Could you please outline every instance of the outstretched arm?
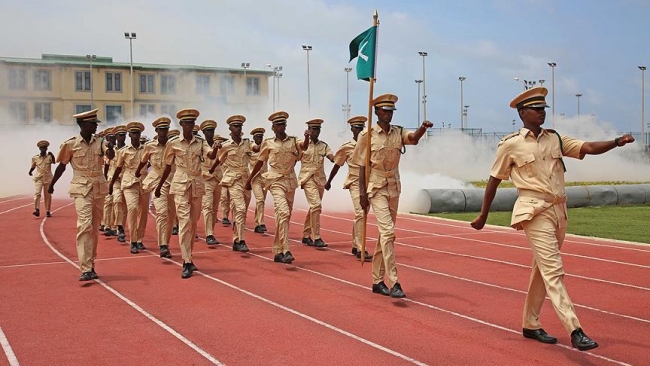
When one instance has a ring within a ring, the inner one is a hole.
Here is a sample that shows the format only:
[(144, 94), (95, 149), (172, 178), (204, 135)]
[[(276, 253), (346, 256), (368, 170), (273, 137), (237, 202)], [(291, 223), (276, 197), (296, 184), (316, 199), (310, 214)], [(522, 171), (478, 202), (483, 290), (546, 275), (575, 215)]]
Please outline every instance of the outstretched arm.
[(616, 147), (621, 147), (627, 144), (635, 141), (634, 137), (629, 134), (626, 134), (611, 141), (585, 142), (582, 146), (580, 150), (580, 154), (596, 155), (605, 153)]

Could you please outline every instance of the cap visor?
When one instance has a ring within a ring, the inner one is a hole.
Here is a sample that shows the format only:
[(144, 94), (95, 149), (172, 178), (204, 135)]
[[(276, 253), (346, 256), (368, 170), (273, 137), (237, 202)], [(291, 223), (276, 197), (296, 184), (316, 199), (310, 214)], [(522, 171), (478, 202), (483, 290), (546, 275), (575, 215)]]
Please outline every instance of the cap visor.
[(383, 106), (379, 108), (382, 108), (380, 109), (387, 110), (398, 110), (394, 107), (388, 106)]

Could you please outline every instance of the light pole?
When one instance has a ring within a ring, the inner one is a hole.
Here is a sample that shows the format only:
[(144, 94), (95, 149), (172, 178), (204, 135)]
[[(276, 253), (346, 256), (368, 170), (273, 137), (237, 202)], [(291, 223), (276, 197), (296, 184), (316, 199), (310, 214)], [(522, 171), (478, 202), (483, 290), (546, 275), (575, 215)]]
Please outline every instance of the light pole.
[(276, 68), (275, 72), (275, 76), (277, 79), (277, 100), (278, 108), (280, 108), (280, 78), (281, 78), (283, 74), (281, 70), (282, 70), (282, 66), (280, 66)]
[(93, 69), (92, 64), (94, 59), (95, 60), (96, 59), (96, 55), (92, 54), (94, 55), (86, 55), (86, 57), (89, 61), (90, 67), (90, 93), (91, 105), (91, 109), (94, 109), (94, 105), (93, 82)]
[(345, 67), (344, 70), (346, 73), (346, 94), (345, 115), (345, 121), (346, 123), (348, 119), (349, 121), (350, 116), (351, 106), (349, 102), (349, 74), (352, 70), (352, 68), (350, 67)]
[(132, 40), (136, 38), (136, 33), (131, 32), (124, 32), (125, 38), (129, 40), (130, 48), (130, 102), (131, 116), (131, 120), (133, 120), (134, 112), (134, 95), (133, 72), (133, 63)]
[(580, 124), (580, 99), (582, 96), (581, 92), (574, 95), (577, 97), (577, 108), (578, 120), (578, 124)]
[(463, 104), (464, 106), (463, 99), (463, 82), (467, 79), (465, 78), (467, 77), (461, 76), (457, 79), (460, 81), (460, 99), (461, 119), (461, 132), (464, 128), (463, 119)]
[[(463, 113), (464, 119), (464, 123), (460, 126), (465, 126), (466, 129), (467, 124), (468, 108), (471, 106), (467, 105), (464, 105)], [(461, 130), (463, 130), (463, 127), (461, 127)], [(461, 122), (463, 122), (462, 120)]]
[(312, 51), (312, 46), (310, 45), (302, 45), (302, 49), (306, 51), (307, 55), (307, 91), (308, 105), (308, 109), (309, 115), (311, 115), (310, 110), (310, 61), (309, 56), (311, 49)]
[(276, 99), (275, 92), (276, 89), (275, 84), (275, 75), (276, 71), (275, 70), (271, 64), (266, 64), (266, 67), (270, 68), (272, 71), (273, 72), (272, 77), (272, 93), (273, 107), (272, 112), (274, 112), (276, 111), (275, 102), (275, 97)]
[(424, 81), (420, 79), (416, 79), (415, 82), (417, 85), (418, 89), (417, 106), (418, 116), (418, 120), (417, 125), (419, 125), (422, 121), (420, 118), (420, 109), (421, 111), (420, 102), (421, 97), (420, 90), (420, 84)]
[(646, 143), (645, 129), (644, 114), (644, 93), (645, 95), (644, 88), (645, 80), (644, 76), (646, 68), (645, 66), (638, 66), (638, 67), (641, 71), (642, 78), (641, 89), (641, 137), (644, 149), (647, 144)]
[(552, 110), (552, 125), (554, 128), (555, 118), (555, 110), (554, 89), (554, 73), (555, 67), (558, 65), (554, 62), (549, 62), (548, 64), (551, 68), (552, 73), (551, 76), (551, 82), (552, 102), (551, 108)]
[(516, 131), (515, 130), (515, 124), (516, 120), (514, 118), (512, 121), (512, 132)]
[(527, 81), (525, 80), (521, 80), (520, 78), (516, 77), (514, 77), (513, 80), (517, 82), (521, 82), (523, 85), (525, 90), (529, 89), (528, 88), (527, 85)]
[(248, 85), (246, 75), (247, 70), (250, 66), (250, 63), (246, 62), (242, 62), (241, 65), (244, 71), (243, 70), (244, 88), (244, 103), (245, 107), (247, 103), (248, 89)]
[(424, 51), (418, 51), (418, 53), (422, 58), (422, 93), (423, 115), (423, 120), (427, 120), (426, 111), (427, 94), (426, 93), (426, 81), (425, 60), (426, 56), (428, 56), (428, 53)]

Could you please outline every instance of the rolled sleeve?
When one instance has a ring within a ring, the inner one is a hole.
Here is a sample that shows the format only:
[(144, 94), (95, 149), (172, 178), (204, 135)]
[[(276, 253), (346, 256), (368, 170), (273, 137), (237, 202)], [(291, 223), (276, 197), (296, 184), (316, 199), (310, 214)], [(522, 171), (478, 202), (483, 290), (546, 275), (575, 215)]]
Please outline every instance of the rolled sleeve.
[(70, 162), (72, 155), (72, 150), (71, 145), (67, 143), (63, 143), (60, 147), (56, 161), (63, 164), (67, 164)]
[(352, 160), (353, 164), (360, 166), (366, 166), (367, 135), (364, 133), (359, 134), (355, 148), (352, 156)]
[(509, 152), (508, 145), (502, 142), (498, 145), (495, 159), (492, 167), (490, 171), (490, 175), (498, 179), (504, 180), (508, 180), (511, 172), (512, 166), (514, 162)]
[(582, 160), (586, 155), (580, 153), (582, 147), (585, 141), (566, 136), (562, 136), (562, 152), (564, 156), (565, 156)]

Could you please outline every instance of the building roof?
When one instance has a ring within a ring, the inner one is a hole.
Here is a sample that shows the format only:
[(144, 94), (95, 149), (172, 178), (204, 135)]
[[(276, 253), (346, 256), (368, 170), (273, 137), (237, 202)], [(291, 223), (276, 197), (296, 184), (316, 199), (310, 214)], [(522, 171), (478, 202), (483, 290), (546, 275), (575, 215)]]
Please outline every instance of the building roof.
[[(74, 55), (42, 54), (41, 58), (0, 57), (0, 63), (5, 63), (41, 66), (82, 66), (86, 67), (90, 63), (86, 56)], [(157, 64), (145, 63), (134, 63), (132, 68), (140, 70), (147, 70), (194, 71), (243, 73), (244, 69), (217, 67), (213, 67), (190, 65)], [(131, 64), (127, 62), (113, 62), (112, 57), (97, 56), (92, 62), (93, 66), (109, 68), (124, 68), (129, 69)], [(247, 69), (249, 73), (272, 75), (272, 71)]]

